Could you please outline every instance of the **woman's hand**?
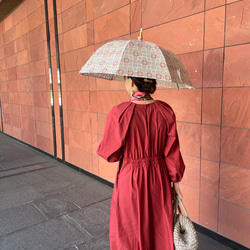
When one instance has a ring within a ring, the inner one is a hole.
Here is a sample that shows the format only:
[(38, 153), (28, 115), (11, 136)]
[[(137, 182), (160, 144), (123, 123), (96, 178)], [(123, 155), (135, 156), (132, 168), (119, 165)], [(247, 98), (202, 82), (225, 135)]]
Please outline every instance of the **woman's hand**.
[(176, 183), (173, 183), (173, 187), (174, 191), (180, 198), (182, 201), (183, 196), (181, 192), (179, 187), (179, 183), (178, 182), (174, 182)]

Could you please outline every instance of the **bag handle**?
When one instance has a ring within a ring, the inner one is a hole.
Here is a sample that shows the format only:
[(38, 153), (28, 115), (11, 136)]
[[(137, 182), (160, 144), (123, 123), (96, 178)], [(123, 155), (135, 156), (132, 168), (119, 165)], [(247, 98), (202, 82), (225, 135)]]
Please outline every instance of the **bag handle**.
[[(188, 217), (188, 214), (186, 209), (180, 197), (176, 194), (176, 196), (174, 202), (174, 217), (177, 213), (177, 209), (181, 215), (182, 213), (181, 209), (182, 208), (182, 210), (183, 210), (186, 217)], [(180, 205), (182, 207), (180, 208)]]

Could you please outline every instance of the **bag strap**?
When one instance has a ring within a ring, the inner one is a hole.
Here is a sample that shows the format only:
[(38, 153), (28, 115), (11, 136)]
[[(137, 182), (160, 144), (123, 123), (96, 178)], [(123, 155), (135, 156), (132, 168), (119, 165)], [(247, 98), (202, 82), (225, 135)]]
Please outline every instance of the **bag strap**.
[(174, 201), (173, 207), (174, 219), (175, 220), (176, 220), (177, 214), (177, 209), (179, 212), (179, 214), (182, 214), (181, 207), (182, 209), (183, 210), (186, 217), (188, 217), (188, 214), (186, 209), (180, 197), (176, 194)]

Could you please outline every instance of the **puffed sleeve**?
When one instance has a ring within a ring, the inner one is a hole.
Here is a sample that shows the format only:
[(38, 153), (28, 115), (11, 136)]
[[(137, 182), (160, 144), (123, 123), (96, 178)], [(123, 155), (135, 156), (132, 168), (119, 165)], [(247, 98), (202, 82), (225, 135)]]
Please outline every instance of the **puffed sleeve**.
[(130, 122), (133, 111), (133, 107), (131, 107), (130, 103), (124, 103), (114, 107), (110, 112), (107, 117), (103, 138), (97, 150), (97, 154), (109, 162), (115, 162), (120, 160), (122, 156), (122, 148), (124, 144), (126, 135)]
[(166, 103), (162, 101), (157, 101), (160, 105), (159, 109), (166, 121), (167, 129), (167, 134), (164, 151), (164, 157), (169, 174), (172, 182), (180, 182), (183, 176), (185, 168), (185, 166), (181, 155), (179, 141), (176, 126), (176, 120), (174, 112), (170, 106)]
[(164, 151), (164, 155), (166, 164), (169, 172), (170, 178), (172, 182), (180, 182), (182, 178), (184, 173), (185, 167), (180, 151), (180, 147), (179, 142), (176, 126), (176, 122), (175, 115), (176, 114), (172, 113), (172, 117), (168, 120), (168, 134)]

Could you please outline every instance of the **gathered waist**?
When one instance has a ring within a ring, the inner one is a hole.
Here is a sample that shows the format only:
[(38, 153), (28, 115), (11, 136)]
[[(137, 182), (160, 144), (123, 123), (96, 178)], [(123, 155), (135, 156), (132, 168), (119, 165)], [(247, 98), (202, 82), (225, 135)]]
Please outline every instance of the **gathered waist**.
[(160, 163), (164, 162), (164, 160), (162, 156), (155, 156), (153, 157), (137, 158), (133, 158), (123, 157), (123, 163), (130, 163), (134, 165), (140, 166), (156, 163)]

